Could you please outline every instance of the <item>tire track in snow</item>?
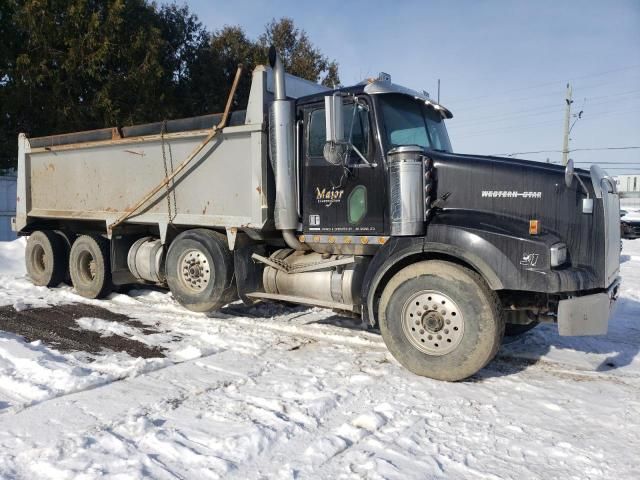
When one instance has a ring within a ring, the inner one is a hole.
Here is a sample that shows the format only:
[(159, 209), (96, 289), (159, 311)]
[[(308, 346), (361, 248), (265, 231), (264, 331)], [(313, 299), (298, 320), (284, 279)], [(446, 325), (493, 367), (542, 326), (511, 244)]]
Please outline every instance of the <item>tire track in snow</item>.
[[(45, 456), (52, 451), (70, 452), (103, 433), (108, 434), (138, 418), (151, 418), (176, 409), (193, 398), (224, 389), (233, 384), (243, 384), (254, 380), (265, 373), (271, 364), (267, 363), (256, 368), (255, 356), (245, 356), (244, 362), (239, 362), (243, 355), (237, 352), (224, 351), (160, 368), (123, 381), (113, 382), (95, 388), (67, 394), (39, 403), (15, 413), (3, 420), (3, 430), (0, 434), (0, 446), (7, 450), (18, 438), (23, 444), (22, 451), (33, 457)], [(226, 372), (211, 385), (211, 370), (196, 367), (198, 363), (207, 362), (215, 359), (220, 364), (218, 372)], [(132, 394), (144, 394), (146, 398), (142, 404), (132, 407), (121, 400)], [(180, 372), (172, 372), (172, 379), (180, 379), (179, 383), (175, 381), (168, 382), (162, 377), (173, 369)], [(50, 412), (56, 412), (56, 421), (52, 429), (46, 422), (51, 416)], [(63, 423), (74, 432), (71, 436), (55, 426)], [(205, 385), (193, 390), (188, 387), (199, 384)], [(18, 454), (14, 460), (15, 464), (22, 463)], [(34, 478), (32, 472), (23, 478)], [(113, 388), (115, 392), (104, 392)], [(99, 410), (94, 409), (99, 404)]]
[[(267, 472), (276, 472), (285, 465), (292, 468), (296, 472), (295, 476), (299, 475), (299, 465), (289, 465), (292, 451), (300, 452), (307, 461), (312, 459), (306, 453), (318, 439), (331, 441), (334, 437), (333, 433), (342, 426), (351, 424), (351, 421), (369, 411), (366, 407), (367, 400), (375, 397), (375, 389), (381, 387), (380, 380), (383, 375), (379, 372), (373, 373), (374, 363), (363, 363), (356, 357), (354, 364), (360, 378), (354, 379), (353, 371), (347, 372), (347, 377), (351, 377), (352, 382), (347, 382), (350, 386), (346, 391), (340, 388), (348, 378), (334, 379), (337, 386), (332, 392), (336, 400), (331, 409), (324, 412), (316, 418), (317, 424), (311, 428), (291, 429), (282, 432), (278, 442), (270, 449), (257, 456), (233, 473), (232, 478), (260, 478)], [(323, 454), (316, 454), (316, 459), (311, 465), (312, 470), (330, 460), (330, 458), (321, 458)], [(338, 447), (328, 457), (339, 455), (340, 451), (350, 448), (355, 442), (345, 442), (344, 448)], [(350, 361), (349, 352), (343, 352), (342, 361)], [(298, 457), (299, 461), (305, 462)]]
[[(589, 370), (573, 365), (541, 358), (537, 359), (532, 359), (522, 356), (504, 354), (497, 357), (472, 378), (486, 379), (493, 377), (489, 372), (494, 372), (510, 376), (533, 374), (549, 374), (563, 379), (582, 382), (587, 381), (598, 382), (603, 380), (618, 385), (636, 389), (640, 388), (640, 376), (629, 374), (612, 374), (595, 370)], [(514, 366), (519, 367), (518, 371), (514, 372)]]

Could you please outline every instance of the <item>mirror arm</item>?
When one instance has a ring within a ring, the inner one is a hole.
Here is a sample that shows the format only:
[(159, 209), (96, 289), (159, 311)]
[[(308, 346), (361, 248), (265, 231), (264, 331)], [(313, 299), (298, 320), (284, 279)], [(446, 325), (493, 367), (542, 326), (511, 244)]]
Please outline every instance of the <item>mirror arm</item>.
[(578, 174), (574, 172), (573, 174), (577, 179), (579, 183), (584, 191), (585, 194), (588, 200), (590, 197), (588, 190), (586, 187), (586, 186)]
[[(351, 143), (356, 116), (357, 106), (360, 105), (358, 97), (354, 95), (354, 105), (349, 135), (349, 147), (354, 150), (363, 162), (370, 167), (375, 168), (378, 164), (373, 164), (368, 161), (358, 149), (356, 146)], [(345, 157), (349, 154), (347, 153)], [(345, 164), (347, 163), (345, 160)], [(347, 160), (347, 158), (344, 159)]]
[(372, 168), (373, 168), (377, 167), (377, 163), (370, 163), (357, 148), (353, 144), (349, 144), (350, 148), (353, 149), (364, 163)]
[(348, 139), (350, 144), (351, 143), (353, 132), (354, 125), (356, 116), (357, 107), (356, 105), (358, 104), (354, 104), (353, 112), (351, 122), (349, 135)]

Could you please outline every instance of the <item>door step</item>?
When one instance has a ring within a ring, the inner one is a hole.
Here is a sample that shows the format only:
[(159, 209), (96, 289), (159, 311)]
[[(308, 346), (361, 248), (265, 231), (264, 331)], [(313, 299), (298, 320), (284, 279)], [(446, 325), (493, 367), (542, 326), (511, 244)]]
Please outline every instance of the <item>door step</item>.
[(323, 308), (342, 310), (359, 313), (359, 306), (329, 301), (319, 300), (305, 297), (259, 292), (253, 292), (247, 294), (248, 297), (253, 298), (269, 300), (274, 300), (305, 305), (315, 306)]
[(319, 262), (292, 267), (285, 261), (277, 259), (264, 257), (254, 252), (252, 259), (259, 261), (278, 270), (289, 274), (309, 272), (355, 263), (355, 257), (353, 256)]

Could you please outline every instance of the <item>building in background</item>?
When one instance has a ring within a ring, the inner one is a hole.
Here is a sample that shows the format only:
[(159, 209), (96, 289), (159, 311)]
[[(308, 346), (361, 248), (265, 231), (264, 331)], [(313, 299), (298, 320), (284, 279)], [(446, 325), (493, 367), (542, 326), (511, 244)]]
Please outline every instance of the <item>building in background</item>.
[(622, 209), (629, 209), (640, 210), (640, 175), (620, 175), (615, 178), (617, 187), (620, 194), (620, 203)]
[(16, 206), (16, 176), (13, 174), (9, 174), (0, 176), (0, 241), (8, 241), (16, 239), (16, 235), (11, 228), (11, 217), (15, 216)]
[(619, 192), (636, 192), (640, 193), (640, 175), (620, 175), (615, 177), (617, 186)]

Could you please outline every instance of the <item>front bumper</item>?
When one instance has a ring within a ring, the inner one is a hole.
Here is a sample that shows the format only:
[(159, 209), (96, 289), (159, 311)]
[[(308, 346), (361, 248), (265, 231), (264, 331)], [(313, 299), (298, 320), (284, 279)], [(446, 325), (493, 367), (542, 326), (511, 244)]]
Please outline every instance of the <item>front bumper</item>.
[(607, 332), (609, 319), (613, 311), (614, 304), (617, 299), (620, 283), (620, 278), (618, 277), (609, 288), (606, 292), (597, 293), (563, 300), (559, 302), (557, 315), (559, 334), (562, 336), (574, 336), (605, 335)]

